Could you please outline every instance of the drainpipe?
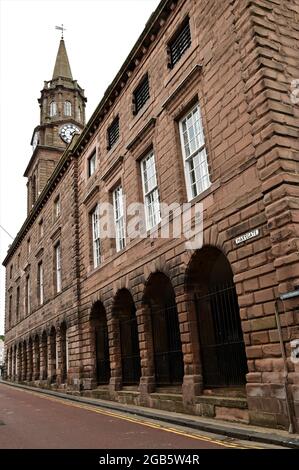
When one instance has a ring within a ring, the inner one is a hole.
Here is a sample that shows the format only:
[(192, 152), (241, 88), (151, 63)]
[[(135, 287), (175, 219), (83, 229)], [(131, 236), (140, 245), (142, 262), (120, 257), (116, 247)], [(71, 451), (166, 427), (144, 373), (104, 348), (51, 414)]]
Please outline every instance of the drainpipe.
[[(281, 355), (283, 360), (284, 366), (284, 386), (286, 397), (287, 414), (288, 414), (289, 426), (288, 433), (294, 433), (294, 427), (292, 417), (292, 403), (288, 388), (288, 371), (287, 360), (282, 334), (280, 319), (278, 308), (278, 299), (275, 302), (275, 314), (278, 333), (281, 351)], [(286, 293), (281, 295), (279, 298), (282, 302), (283, 306), (285, 312), (284, 302), (282, 301), (299, 296), (299, 290), (294, 291)]]

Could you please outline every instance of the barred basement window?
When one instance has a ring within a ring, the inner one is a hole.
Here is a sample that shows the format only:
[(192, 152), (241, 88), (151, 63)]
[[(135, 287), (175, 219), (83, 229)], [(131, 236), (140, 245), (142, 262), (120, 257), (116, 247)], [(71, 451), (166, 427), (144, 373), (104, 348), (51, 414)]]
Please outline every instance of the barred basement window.
[(147, 74), (145, 77), (135, 90), (133, 94), (133, 115), (137, 115), (140, 110), (144, 105), (149, 98), (150, 97), (149, 88), (149, 79)]
[(189, 20), (188, 16), (175, 35), (171, 40), (168, 45), (168, 52), (170, 61), (168, 67), (172, 69), (175, 65), (178, 62), (185, 52), (191, 45), (191, 34)]
[(119, 138), (119, 117), (116, 117), (108, 129), (108, 150), (110, 150), (118, 140)]

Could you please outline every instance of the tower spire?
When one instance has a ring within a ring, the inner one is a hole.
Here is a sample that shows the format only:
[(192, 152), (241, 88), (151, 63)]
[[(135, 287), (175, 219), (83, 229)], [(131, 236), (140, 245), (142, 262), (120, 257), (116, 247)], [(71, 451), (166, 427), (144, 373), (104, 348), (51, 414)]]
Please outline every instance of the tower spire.
[[(68, 58), (64, 41), (63, 36), (62, 37), (59, 46), (52, 78), (53, 80), (60, 77), (64, 78), (73, 79), (71, 70)], [(62, 33), (63, 35), (63, 30)]]

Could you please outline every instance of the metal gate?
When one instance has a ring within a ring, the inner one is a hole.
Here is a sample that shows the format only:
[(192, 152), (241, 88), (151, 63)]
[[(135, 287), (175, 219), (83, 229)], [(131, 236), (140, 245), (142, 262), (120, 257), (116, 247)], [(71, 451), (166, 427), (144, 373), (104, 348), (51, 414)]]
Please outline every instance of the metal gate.
[(105, 384), (109, 383), (110, 375), (110, 368), (109, 349), (108, 330), (107, 325), (103, 324), (95, 329), (96, 356), (96, 370), (97, 382), (100, 386), (100, 384)]
[(183, 367), (183, 358), (177, 310), (175, 303), (171, 303), (162, 308), (151, 307), (152, 332), (153, 336), (154, 354), (156, 385), (173, 385), (182, 383), (184, 370)]
[(121, 349), (122, 361), (122, 380), (124, 385), (134, 385), (139, 383), (141, 374), (140, 355), (136, 311), (134, 307), (132, 307), (130, 312), (130, 316), (126, 319), (121, 319), (119, 324), (120, 326)]
[(237, 297), (233, 280), (229, 282), (211, 287), (206, 295), (201, 296), (195, 295), (196, 310), (197, 314), (200, 345), (201, 349), (201, 356), (203, 371), (203, 379), (205, 387), (228, 387), (242, 385), (245, 383), (245, 375), (248, 370), (240, 318)]

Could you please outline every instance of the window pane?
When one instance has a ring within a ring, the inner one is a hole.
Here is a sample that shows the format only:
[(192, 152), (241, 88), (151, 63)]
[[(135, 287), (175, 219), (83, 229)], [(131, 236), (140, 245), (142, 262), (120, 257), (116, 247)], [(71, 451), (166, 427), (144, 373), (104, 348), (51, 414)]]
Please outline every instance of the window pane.
[(160, 215), (160, 209), (159, 194), (157, 184), (157, 180), (155, 162), (154, 154), (152, 151), (148, 156), (143, 159), (141, 163), (143, 188), (145, 208), (146, 218), (146, 223), (147, 229), (151, 229), (159, 223), (161, 218)]
[(124, 219), (123, 196), (122, 187), (120, 186), (113, 192), (114, 214), (115, 227), (116, 237), (116, 250), (118, 251), (124, 248), (125, 244), (125, 236)]
[(185, 171), (188, 195), (189, 199), (195, 197), (210, 186), (210, 180), (208, 170), (207, 157), (205, 147), (204, 135), (201, 114), (198, 104), (180, 121), (180, 130), (183, 155), (185, 162)]

